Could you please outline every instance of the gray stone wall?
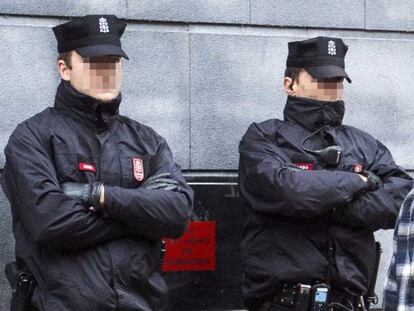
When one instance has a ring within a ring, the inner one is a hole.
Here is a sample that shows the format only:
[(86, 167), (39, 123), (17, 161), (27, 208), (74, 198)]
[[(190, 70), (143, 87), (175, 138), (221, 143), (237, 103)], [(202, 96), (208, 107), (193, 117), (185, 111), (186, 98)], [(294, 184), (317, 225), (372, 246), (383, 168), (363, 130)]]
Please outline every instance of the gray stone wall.
[[(110, 0), (45, 1), (29, 0), (0, 0), (0, 149), (3, 149), (11, 132), (19, 122), (53, 104), (54, 96), (59, 79), (55, 68), (56, 44), (51, 28), (73, 16), (105, 13), (128, 19), (129, 24), (123, 39), (125, 49), (130, 57), (124, 64), (125, 71), (121, 112), (154, 128), (167, 139), (179, 164), (186, 169), (205, 169), (209, 170), (236, 169), (238, 162), (237, 144), (250, 122), (281, 117), (286, 97), (281, 88), (288, 41), (323, 35), (342, 37), (349, 46), (347, 69), (353, 80), (352, 84), (345, 85), (345, 100), (347, 109), (345, 123), (356, 126), (371, 133), (389, 147), (398, 163), (409, 169), (414, 169), (412, 158), (414, 147), (409, 138), (414, 126), (414, 115), (411, 104), (414, 93), (411, 77), (414, 69), (414, 2), (409, 0), (355, 0), (339, 1), (317, 0), (313, 1), (297, 0), (290, 1), (272, 0)], [(13, 257), (13, 240), (9, 207), (4, 195), (0, 192), (0, 268)], [(377, 233), (378, 239), (382, 241), (384, 252), (377, 289), (380, 295), (391, 252), (391, 231)], [(4, 277), (0, 272), (0, 310), (7, 310), (9, 290)], [(0, 169), (4, 164), (4, 154), (0, 153)]]

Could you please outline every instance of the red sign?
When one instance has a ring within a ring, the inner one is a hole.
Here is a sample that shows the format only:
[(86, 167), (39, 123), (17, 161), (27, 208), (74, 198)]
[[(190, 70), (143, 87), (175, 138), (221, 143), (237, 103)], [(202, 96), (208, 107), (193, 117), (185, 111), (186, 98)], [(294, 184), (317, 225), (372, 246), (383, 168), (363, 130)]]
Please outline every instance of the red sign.
[(312, 163), (292, 163), (295, 165), (304, 170), (313, 170), (314, 168), (314, 164)]
[(94, 165), (92, 164), (81, 162), (80, 162), (78, 166), (78, 169), (81, 171), (87, 171), (94, 172), (95, 174), (96, 170), (96, 169)]
[(142, 181), (144, 177), (144, 173), (143, 160), (138, 158), (133, 158), (133, 171), (134, 177), (138, 182)]
[(168, 239), (164, 239), (165, 243), (166, 251), (163, 262), (162, 271), (168, 272), (177, 271), (215, 271), (215, 260), (216, 246), (215, 235), (216, 223), (212, 221), (201, 221), (199, 222), (190, 222), (188, 227), (181, 238), (176, 240)]

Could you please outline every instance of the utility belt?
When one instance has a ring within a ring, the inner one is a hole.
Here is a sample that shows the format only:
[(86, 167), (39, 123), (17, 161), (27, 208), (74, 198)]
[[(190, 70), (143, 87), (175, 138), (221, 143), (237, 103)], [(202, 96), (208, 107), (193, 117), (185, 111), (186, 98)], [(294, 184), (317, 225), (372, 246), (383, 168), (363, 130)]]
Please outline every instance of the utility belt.
[(371, 302), (375, 302), (373, 298), (362, 295), (357, 296), (351, 295), (335, 290), (331, 291), (330, 287), (322, 283), (312, 285), (303, 283), (283, 283), (277, 292), (272, 297), (272, 298), (264, 302), (259, 309), (259, 311), (280, 311), (284, 310), (301, 311), (367, 311)]
[(35, 280), (28, 268), (18, 264), (17, 262), (10, 262), (6, 264), (4, 271), (12, 289), (12, 296), (10, 306), (10, 311), (27, 311), (32, 310), (30, 305), (31, 300), (31, 296), (35, 285)]

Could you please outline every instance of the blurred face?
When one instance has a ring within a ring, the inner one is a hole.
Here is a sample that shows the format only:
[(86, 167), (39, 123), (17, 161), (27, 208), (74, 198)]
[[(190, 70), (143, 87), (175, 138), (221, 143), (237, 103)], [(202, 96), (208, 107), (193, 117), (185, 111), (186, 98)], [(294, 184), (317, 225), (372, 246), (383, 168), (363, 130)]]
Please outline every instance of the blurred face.
[(324, 101), (334, 101), (341, 100), (343, 95), (343, 78), (320, 79), (316, 79), (311, 76), (306, 70), (302, 70), (300, 74), (298, 79), (292, 83), (292, 79), (288, 77), (285, 77), (284, 85), (286, 93), (291, 96), (295, 96), (319, 100)]
[(122, 80), (122, 62), (121, 57), (117, 56), (83, 57), (75, 51), (72, 51), (71, 60), (71, 68), (68, 67), (63, 60), (59, 60), (57, 66), (62, 79), (69, 81), (76, 90), (84, 94), (88, 95), (104, 102), (107, 102), (118, 96), (120, 92)]

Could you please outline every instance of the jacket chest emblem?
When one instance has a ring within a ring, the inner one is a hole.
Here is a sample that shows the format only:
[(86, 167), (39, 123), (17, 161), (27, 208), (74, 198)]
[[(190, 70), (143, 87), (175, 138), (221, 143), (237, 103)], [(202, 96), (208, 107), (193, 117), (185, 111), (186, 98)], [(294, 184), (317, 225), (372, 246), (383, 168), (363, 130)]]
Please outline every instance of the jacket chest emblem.
[(312, 163), (301, 163), (297, 162), (299, 163), (292, 163), (296, 166), (304, 170), (313, 170), (314, 168), (314, 164)]
[(83, 162), (79, 162), (78, 167), (79, 171), (87, 171), (95, 173), (96, 172), (96, 168), (94, 164), (87, 163)]
[(133, 174), (135, 179), (139, 182), (143, 180), (144, 178), (144, 171), (143, 160), (139, 158), (134, 158), (132, 159), (133, 163)]

